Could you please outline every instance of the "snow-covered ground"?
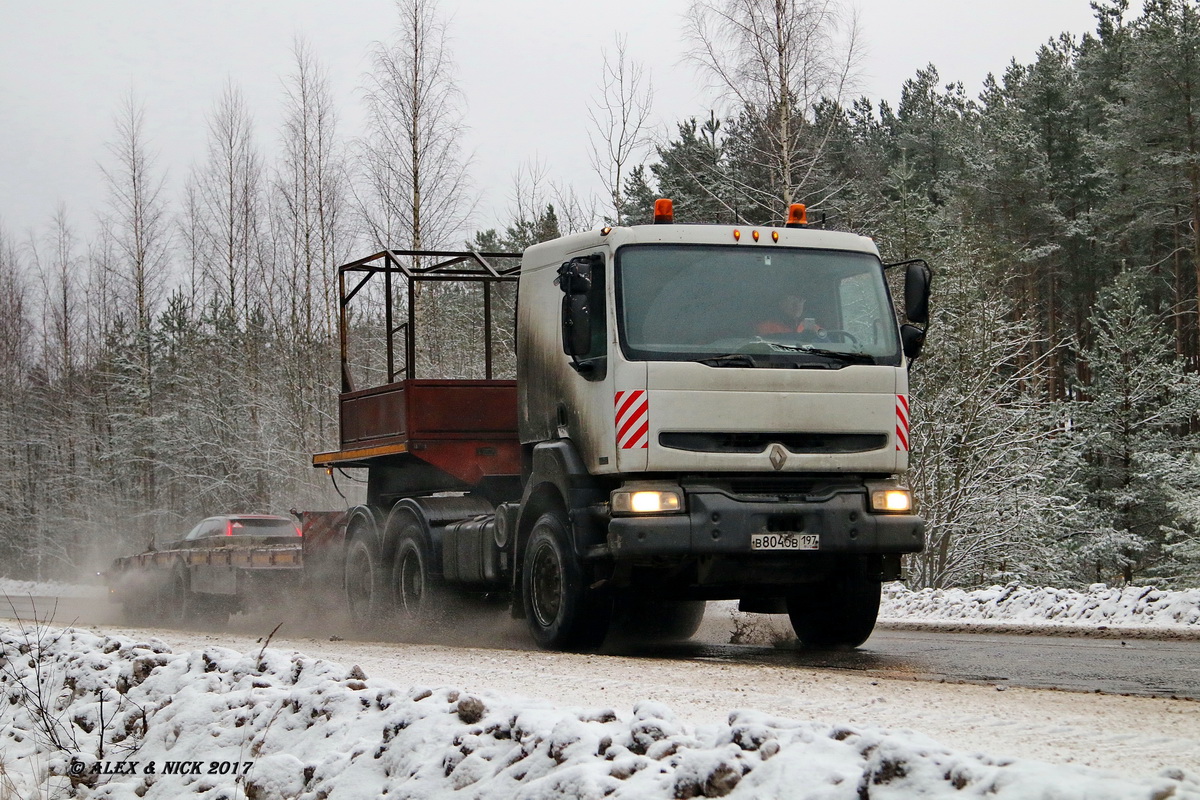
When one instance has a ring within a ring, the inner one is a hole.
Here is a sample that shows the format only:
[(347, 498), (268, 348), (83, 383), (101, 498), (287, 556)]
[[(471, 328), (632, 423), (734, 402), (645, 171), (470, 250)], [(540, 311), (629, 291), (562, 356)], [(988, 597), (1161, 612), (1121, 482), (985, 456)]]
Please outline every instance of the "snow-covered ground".
[[(0, 798), (66, 795), (113, 798), (287, 798), (592, 797), (681, 798), (706, 796), (804, 798), (996, 797), (1001, 798), (1200, 798), (1197, 758), (1150, 774), (1113, 773), (1075, 765), (987, 755), (974, 746), (955, 750), (905, 726), (885, 728), (764, 713), (731, 705), (719, 717), (691, 714), (683, 689), (667, 704), (646, 685), (646, 696), (630, 692), (600, 692), (601, 699), (621, 698), (621, 706), (592, 706), (597, 694), (517, 680), (500, 691), (454, 683), (445, 671), (398, 670), (424, 679), (424, 685), (366, 675), (361, 667), (230, 636), (181, 639), (175, 648), (158, 638), (0, 622), (0, 687), (9, 702), (0, 701)], [(887, 588), (881, 616), (893, 621), (996, 622), (1200, 630), (1200, 592), (1093, 586), (1086, 592), (1012, 586), (976, 591), (911, 592), (894, 583)], [(1193, 734), (1162, 733), (1161, 746), (1113, 731), (1131, 749), (1167, 748), (1200, 736), (1200, 711), (1185, 703), (1182, 714), (1194, 714)], [(94, 587), (51, 586), (0, 581), (0, 592), (15, 595), (86, 596)], [(717, 605), (712, 612), (750, 640), (754, 618)], [(563, 664), (540, 664), (537, 679), (558, 684), (575, 680)], [(351, 655), (376, 675), (387, 662)], [(390, 658), (422, 658), (420, 651), (391, 649)], [(1053, 711), (1051, 725), (1069, 729), (1070, 723)], [(847, 682), (834, 674), (825, 683)], [(437, 656), (455, 659), (455, 649)], [(234, 650), (211, 642), (239, 644)]]
[(23, 596), (76, 598), (81, 597), (97, 597), (106, 595), (106, 589), (98, 583), (93, 585), (58, 582), (40, 582), (0, 578), (0, 596), (25, 597)]
[(958, 589), (910, 591), (897, 582), (886, 586), (880, 613), (881, 618), (890, 621), (941, 621), (965, 623), (973, 622), (1121, 627), (1179, 628), (1200, 630), (1200, 589), (1169, 591), (1148, 587), (1110, 587), (1104, 584), (1094, 584), (1084, 592), (1068, 589), (1030, 587), (1014, 584), (971, 591)]
[[(1096, 583), (1084, 591), (1013, 584), (976, 590), (948, 589), (911, 591), (898, 582), (885, 584), (879, 615), (879, 627), (936, 627), (959, 630), (990, 630), (1139, 638), (1200, 638), (1200, 589), (1170, 591), (1147, 587), (1112, 587)], [(729, 631), (735, 642), (750, 644), (777, 644), (794, 639), (787, 617), (739, 613), (736, 601), (710, 603), (705, 627), (712, 635), (719, 628)]]
[(0, 703), (0, 797), (76, 796), (92, 798), (331, 798), (682, 798), (727, 796), (735, 798), (873, 798), (952, 797), (1039, 798), (1200, 798), (1200, 774), (1170, 768), (1153, 777), (1133, 778), (1084, 767), (960, 752), (913, 731), (779, 718), (756, 711), (731, 709), (723, 723), (696, 725), (682, 721), (671, 707), (649, 698), (627, 707), (573, 707), (511, 694), (446, 685), (404, 685), (367, 676), (361, 668), (265, 646), (238, 650), (212, 645), (175, 653), (164, 641), (78, 630), (12, 624), (0, 627), (4, 701)]

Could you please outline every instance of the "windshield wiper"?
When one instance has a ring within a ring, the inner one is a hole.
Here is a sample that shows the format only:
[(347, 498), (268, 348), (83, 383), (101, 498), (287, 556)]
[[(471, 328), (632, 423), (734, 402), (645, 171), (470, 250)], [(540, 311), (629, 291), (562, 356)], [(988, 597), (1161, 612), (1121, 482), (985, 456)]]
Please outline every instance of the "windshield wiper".
[(697, 359), (695, 363), (699, 363), (713, 367), (749, 367), (753, 368), (758, 365), (751, 356), (744, 354), (728, 354), (709, 358)]
[(811, 348), (803, 347), (799, 350), (804, 353), (832, 358), (849, 363), (860, 364), (874, 364), (875, 360), (873, 356), (862, 352), (853, 352), (839, 351), (820, 348)]
[(818, 356), (833, 359), (848, 364), (876, 364), (874, 357), (866, 353), (841, 351), (815, 347), (808, 345), (790, 345), (773, 342), (768, 342), (772, 349), (784, 352)]

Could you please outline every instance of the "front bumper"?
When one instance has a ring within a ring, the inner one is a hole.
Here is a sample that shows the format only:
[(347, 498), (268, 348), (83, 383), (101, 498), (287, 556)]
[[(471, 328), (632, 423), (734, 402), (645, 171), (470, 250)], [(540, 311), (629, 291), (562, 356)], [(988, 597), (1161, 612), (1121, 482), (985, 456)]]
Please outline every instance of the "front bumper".
[(609, 521), (607, 539), (609, 553), (619, 559), (659, 556), (805, 552), (801, 551), (755, 551), (751, 549), (751, 534), (785, 532), (819, 535), (820, 553), (859, 554), (898, 554), (920, 552), (924, 546), (925, 521), (917, 515), (877, 514), (868, 510), (865, 490), (841, 491), (820, 499), (803, 501), (742, 498), (719, 489), (688, 489), (686, 499), (687, 513), (673, 515), (616, 517)]

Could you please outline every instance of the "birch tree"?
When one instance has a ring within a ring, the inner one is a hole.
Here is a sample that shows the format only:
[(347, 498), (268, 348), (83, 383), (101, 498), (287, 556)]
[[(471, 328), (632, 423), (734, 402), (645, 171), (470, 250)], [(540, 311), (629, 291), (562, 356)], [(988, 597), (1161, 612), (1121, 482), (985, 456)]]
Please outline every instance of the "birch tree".
[(467, 199), (466, 162), (461, 155), (460, 144), (464, 129), (463, 99), (455, 80), (446, 27), (433, 0), (396, 0), (398, 24), (392, 41), (376, 43), (371, 52), (372, 71), (366, 76), (367, 134), (360, 150), (366, 193), (360, 198), (374, 244), (380, 248), (435, 249), (458, 239), (473, 206)]
[(612, 212), (612, 219), (617, 225), (628, 224), (622, 192), (628, 175), (630, 161), (648, 145), (647, 122), (653, 100), (652, 83), (643, 66), (627, 56), (625, 37), (617, 36), (614, 51), (603, 50), (603, 65), (600, 95), (589, 106), (589, 118), (593, 125), (587, 130), (591, 163), (605, 190)]
[(685, 33), (691, 45), (689, 57), (710, 80), (713, 88), (731, 105), (734, 116), (742, 116), (741, 133), (750, 166), (759, 168), (769, 177), (764, 187), (742, 180), (737, 187), (754, 205), (746, 214), (766, 221), (782, 221), (789, 203), (803, 201), (818, 204), (834, 194), (838, 187), (820, 176), (822, 157), (832, 130), (828, 124), (817, 127), (817, 106), (825, 100), (841, 103), (851, 88), (860, 58), (856, 18), (839, 0), (694, 0), (687, 15)]
[(28, 290), (22, 275), (23, 260), (14, 238), (0, 225), (0, 459), (0, 553), (10, 575), (24, 566), (22, 532), (31, 529), (31, 510), (24, 501), (27, 485), (24, 468), (28, 451), (27, 418), (24, 413), (28, 381), (32, 358), (32, 327)]
[(69, 382), (73, 376), (76, 360), (76, 341), (80, 336), (80, 294), (82, 290), (82, 264), (77, 237), (68, 220), (65, 206), (60, 204), (53, 217), (50, 228), (42, 243), (31, 241), (30, 246), (33, 262), (42, 282), (44, 303), (41, 365), (47, 382), (56, 381)]
[(306, 41), (297, 38), (293, 46), (293, 69), (284, 82), (284, 116), (280, 139), (281, 154), (274, 171), (272, 198), (276, 251), (273, 261), (274, 279), (268, 288), (275, 332), (286, 341), (285, 356), (274, 363), (281, 386), (274, 399), (287, 421), (282, 427), (287, 447), (299, 454), (323, 447), (332, 423), (329, 412), (335, 401), (334, 369), (313, 376), (314, 364), (334, 364), (333, 346), (337, 338), (338, 299), (335, 267), (348, 259), (346, 250), (350, 237), (346, 209), (347, 177), (328, 74)]
[(101, 166), (108, 192), (107, 210), (103, 217), (115, 248), (115, 262), (108, 265), (115, 278), (116, 298), (140, 339), (147, 340), (153, 317), (159, 307), (167, 280), (171, 242), (171, 234), (165, 192), (165, 175), (155, 169), (155, 155), (150, 151), (146, 136), (144, 108), (131, 93), (123, 99), (114, 121), (115, 136), (106, 146), (112, 162)]
[(200, 251), (198, 276), (203, 286), (217, 297), (233, 319), (244, 323), (249, 317), (252, 305), (251, 286), (259, 287), (261, 236), (265, 233), (262, 217), (263, 162), (254, 140), (252, 119), (241, 91), (232, 83), (227, 83), (208, 118), (208, 154), (205, 163), (194, 171), (191, 180), (194, 202), (187, 205), (191, 216), (184, 220), (185, 230), (193, 230)]
[[(101, 220), (103, 226), (95, 260), (98, 268), (92, 288), (97, 301), (114, 303), (107, 319), (99, 323), (108, 328), (113, 316), (119, 318), (124, 341), (108, 341), (130, 355), (123, 386), (114, 386), (106, 379), (102, 389), (109, 403), (115, 403), (124, 411), (121, 438), (107, 438), (108, 454), (136, 476), (133, 496), (128, 498), (142, 509), (153, 508), (157, 501), (157, 465), (159, 449), (153, 423), (156, 413), (152, 333), (153, 319), (159, 308), (170, 271), (171, 226), (165, 194), (165, 175), (156, 169), (156, 159), (147, 140), (144, 108), (131, 92), (123, 98), (114, 119), (114, 135), (106, 147), (110, 160), (101, 166), (107, 189), (107, 202)], [(136, 537), (144, 541), (150, 531), (142, 530)]]
[(347, 241), (345, 210), (346, 173), (337, 135), (337, 119), (327, 73), (306, 41), (297, 38), (293, 47), (293, 68), (284, 83), (284, 117), (281, 135), (281, 154), (274, 176), (275, 218), (280, 244), (277, 287), (283, 293), (272, 306), (288, 310), (287, 327), (298, 335), (333, 338), (336, 331), (336, 288), (334, 268), (345, 258)]
[[(463, 98), (456, 84), (446, 25), (433, 0), (396, 0), (398, 24), (391, 41), (375, 43), (371, 52), (372, 69), (366, 78), (367, 133), (359, 148), (362, 181), (359, 202), (373, 247), (421, 250), (443, 249), (463, 240), (465, 224), (474, 206), (467, 196), (467, 164), (459, 149), (464, 127)], [(438, 354), (445, 349), (441, 340), (445, 331), (439, 330), (437, 307), (451, 290), (444, 286), (416, 284), (411, 298), (418, 337), (417, 364), (405, 365), (427, 376), (453, 377), (442, 370), (449, 369)], [(414, 256), (412, 266), (420, 269), (420, 259)], [(409, 310), (398, 305), (401, 314)]]

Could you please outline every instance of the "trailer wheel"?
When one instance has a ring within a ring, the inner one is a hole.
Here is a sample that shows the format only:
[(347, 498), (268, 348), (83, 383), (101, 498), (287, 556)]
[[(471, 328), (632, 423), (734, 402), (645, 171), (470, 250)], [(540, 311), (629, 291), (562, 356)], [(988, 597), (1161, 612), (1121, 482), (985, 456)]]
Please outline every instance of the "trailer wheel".
[(794, 631), (804, 645), (812, 647), (857, 647), (869, 639), (876, 622), (881, 595), (881, 581), (857, 569), (832, 576), (814, 584), (801, 586), (787, 598), (788, 613)]
[(190, 589), (190, 583), (186, 569), (181, 565), (176, 565), (172, 570), (170, 580), (166, 594), (166, 618), (169, 623), (181, 626), (188, 626), (195, 622), (197, 615), (197, 597)]
[(571, 650), (587, 650), (599, 647), (607, 634), (612, 615), (612, 599), (610, 593), (602, 589), (590, 589), (586, 580), (587, 572), (572, 551), (567, 533), (567, 523), (561, 511), (553, 510), (542, 514), (535, 523), (526, 546), (522, 575), (522, 594), (531, 633), (538, 645), (548, 649)]
[(381, 620), (382, 596), (383, 592), (378, 553), (365, 538), (358, 537), (351, 541), (346, 558), (344, 574), (344, 583), (349, 612), (352, 623), (360, 628), (366, 628)]
[(400, 510), (388, 526), (398, 530), (397, 548), (392, 574), (392, 584), (397, 602), (397, 610), (401, 621), (406, 623), (429, 622), (437, 619), (442, 610), (443, 594), (440, 580), (433, 573), (433, 555), (429, 537), (421, 520), (414, 514), (406, 510)]

